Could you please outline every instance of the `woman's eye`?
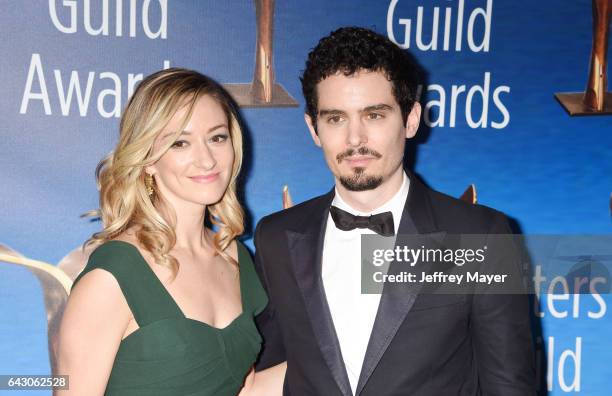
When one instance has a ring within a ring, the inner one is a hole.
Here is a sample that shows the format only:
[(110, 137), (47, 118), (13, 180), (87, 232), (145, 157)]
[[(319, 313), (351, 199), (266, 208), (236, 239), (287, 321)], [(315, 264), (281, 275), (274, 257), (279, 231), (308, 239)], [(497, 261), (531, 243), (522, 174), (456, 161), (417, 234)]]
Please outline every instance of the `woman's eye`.
[(178, 140), (174, 142), (171, 147), (174, 148), (183, 148), (187, 146), (188, 142), (184, 140)]
[(211, 137), (210, 140), (213, 143), (221, 143), (226, 141), (229, 139), (229, 135), (227, 134), (218, 134)]

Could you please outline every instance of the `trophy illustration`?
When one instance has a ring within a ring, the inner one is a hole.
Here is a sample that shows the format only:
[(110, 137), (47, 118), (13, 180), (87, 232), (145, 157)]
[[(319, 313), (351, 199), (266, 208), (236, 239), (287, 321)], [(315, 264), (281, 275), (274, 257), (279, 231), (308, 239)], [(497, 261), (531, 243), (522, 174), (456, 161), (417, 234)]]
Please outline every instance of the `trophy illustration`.
[(273, 62), (273, 30), (274, 0), (255, 0), (257, 24), (257, 36), (255, 56), (255, 66), (253, 79), (252, 83), (233, 83), (223, 84), (224, 88), (228, 91), (240, 107), (297, 107), (298, 104), (281, 85), (275, 82), (275, 78)]
[(96, 246), (90, 245), (84, 250), (80, 247), (76, 248), (63, 258), (57, 266), (41, 261), (31, 259), (24, 256), (7, 246), (0, 243), (0, 262), (26, 267), (39, 280), (43, 292), (47, 323), (48, 341), (48, 348), (51, 372), (56, 374), (57, 362), (57, 336), (64, 309), (74, 280), (85, 266), (89, 255)]
[(464, 192), (459, 198), (461, 200), (472, 204), (476, 204), (477, 202), (477, 196), (476, 187), (474, 184), (470, 184)]
[(609, 39), (609, 33), (610, 19), (612, 12), (612, 0), (592, 0), (593, 14), (593, 32), (592, 47), (589, 70), (589, 74), (586, 91), (582, 93), (556, 93), (555, 97), (571, 116), (578, 115), (595, 115), (612, 114), (612, 92), (607, 92), (607, 51)]

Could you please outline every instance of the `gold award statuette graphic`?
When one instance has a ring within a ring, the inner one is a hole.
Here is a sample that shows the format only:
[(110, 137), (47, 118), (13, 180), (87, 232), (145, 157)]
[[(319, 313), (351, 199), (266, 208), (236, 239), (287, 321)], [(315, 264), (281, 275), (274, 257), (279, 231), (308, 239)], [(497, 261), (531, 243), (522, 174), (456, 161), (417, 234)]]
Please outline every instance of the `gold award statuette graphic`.
[(607, 92), (607, 52), (609, 40), (609, 35), (610, 21), (612, 13), (612, 0), (592, 0), (593, 16), (593, 30), (592, 47), (589, 70), (589, 73), (586, 91), (582, 93), (556, 93), (555, 97), (571, 116), (578, 115), (597, 115), (612, 114), (612, 92)]
[(224, 88), (229, 92), (240, 107), (297, 107), (298, 104), (281, 85), (275, 82), (275, 78), (273, 62), (273, 32), (274, 0), (255, 0), (257, 27), (257, 36), (255, 56), (255, 64), (254, 75), (252, 83), (233, 83), (223, 84)]
[(85, 266), (89, 255), (95, 247), (94, 245), (89, 246), (84, 250), (79, 247), (75, 249), (63, 258), (57, 266), (41, 261), (30, 259), (10, 248), (0, 243), (0, 262), (17, 265), (26, 268), (36, 276), (40, 283), (43, 291), (47, 323), (49, 357), (51, 372), (56, 374), (57, 360), (57, 335), (61, 319), (73, 281)]

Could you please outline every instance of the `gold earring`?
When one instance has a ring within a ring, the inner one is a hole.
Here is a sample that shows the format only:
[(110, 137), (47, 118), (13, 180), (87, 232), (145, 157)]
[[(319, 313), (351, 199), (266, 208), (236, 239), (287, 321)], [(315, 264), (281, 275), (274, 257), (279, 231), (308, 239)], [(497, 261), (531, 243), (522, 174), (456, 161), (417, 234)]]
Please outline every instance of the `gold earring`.
[(155, 186), (153, 175), (149, 174), (146, 174), (144, 179), (146, 191), (150, 198), (154, 195), (155, 191), (154, 184)]

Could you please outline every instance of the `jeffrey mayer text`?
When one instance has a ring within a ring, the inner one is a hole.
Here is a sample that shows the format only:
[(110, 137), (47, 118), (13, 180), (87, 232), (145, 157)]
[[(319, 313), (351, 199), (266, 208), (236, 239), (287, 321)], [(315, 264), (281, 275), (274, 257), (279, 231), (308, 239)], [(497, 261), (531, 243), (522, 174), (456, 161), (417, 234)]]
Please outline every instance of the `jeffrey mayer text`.
[(464, 274), (446, 274), (440, 271), (429, 273), (423, 272), (419, 278), (417, 274), (403, 271), (397, 274), (387, 274), (379, 271), (373, 273), (373, 280), (377, 283), (453, 283), (459, 285), (465, 281), (465, 283), (494, 284), (492, 283), (505, 283), (508, 274), (482, 274), (478, 272), (467, 272)]

